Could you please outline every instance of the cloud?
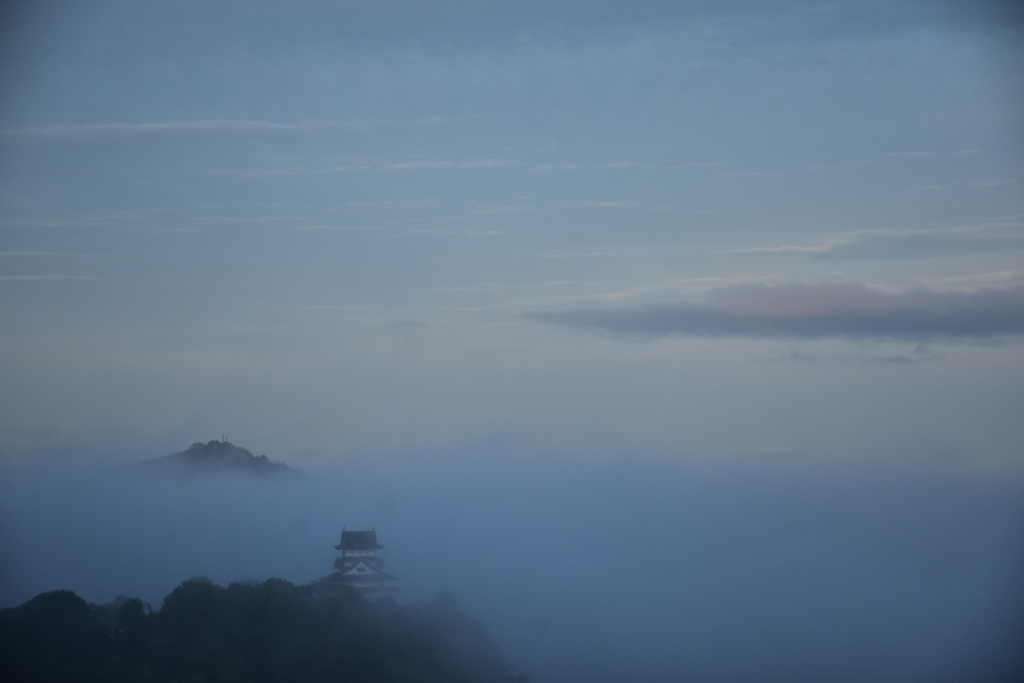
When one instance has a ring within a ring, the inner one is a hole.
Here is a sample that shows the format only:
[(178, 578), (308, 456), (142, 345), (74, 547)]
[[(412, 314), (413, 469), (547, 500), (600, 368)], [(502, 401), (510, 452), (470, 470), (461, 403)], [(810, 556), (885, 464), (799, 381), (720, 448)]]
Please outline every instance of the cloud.
[(864, 259), (906, 259), (962, 253), (1024, 249), (1024, 223), (1018, 220), (1005, 220), (985, 224), (945, 228), (859, 231), (834, 235), (817, 244), (801, 244), (767, 245), (727, 250), (721, 253), (801, 255), (822, 259), (851, 260)]
[(759, 254), (763, 253), (772, 254), (820, 254), (829, 252), (837, 248), (835, 243), (803, 246), (793, 245), (765, 246), (739, 249), (727, 250), (722, 253), (744, 253)]
[(395, 235), (422, 235), (426, 236), (435, 235), (450, 236), (448, 235), (463, 236), (492, 236), (505, 234), (502, 230), (492, 229), (477, 229), (469, 228), (465, 229), (455, 228), (427, 228), (411, 229), (398, 230)]
[(650, 338), (672, 335), (719, 337), (818, 339), (881, 339), (923, 341), (934, 339), (983, 339), (1024, 335), (1024, 287), (982, 289), (972, 292), (915, 289), (900, 293), (889, 293), (857, 283), (812, 285), (789, 283), (778, 285), (743, 285), (713, 289), (705, 294), (703, 301), (636, 306), (626, 308), (569, 310), (531, 313), (526, 316), (537, 321), (600, 331), (619, 336)]
[(886, 153), (884, 157), (893, 158), (917, 159), (924, 158), (930, 158), (938, 155), (932, 151), (914, 151), (912, 152), (894, 152)]
[(585, 163), (576, 162), (558, 163), (547, 163), (536, 166), (531, 169), (538, 172), (557, 171), (574, 171), (582, 169), (612, 169), (635, 168), (644, 168), (649, 167), (645, 164), (641, 164), (631, 161), (619, 161), (615, 162)]
[(970, 183), (970, 187), (974, 188), (985, 187), (1000, 187), (1015, 184), (1020, 180), (1013, 177), (1013, 179), (988, 179), (975, 181)]
[(833, 355), (821, 357), (807, 354), (795, 350), (785, 354), (765, 359), (759, 362), (775, 364), (784, 363), (816, 364), (823, 363), (874, 365), (918, 365), (942, 360), (942, 357), (931, 352), (930, 347), (927, 343), (919, 343), (910, 355), (866, 356), (861, 354), (851, 355)]
[(46, 257), (44, 258), (55, 257), (86, 258), (96, 256), (94, 254), (59, 252), (43, 251), (0, 251), (0, 257)]
[(547, 259), (584, 259), (595, 258), (618, 257), (626, 254), (626, 250), (591, 250), (587, 251), (547, 251), (540, 254), (540, 258)]
[(501, 235), (504, 231), (493, 229), (456, 228), (404, 228), (396, 226), (355, 226), (316, 224), (310, 225), (295, 226), (295, 230), (304, 231), (327, 232), (373, 232), (389, 237), (442, 235), (440, 236), (486, 236)]
[(407, 161), (405, 162), (400, 162), (387, 165), (385, 168), (391, 170), (405, 170), (428, 169), (442, 169), (454, 167), (454, 162), (450, 161)]
[(264, 121), (222, 120), (121, 123), (59, 124), (0, 129), (0, 134), (7, 136), (38, 137), (53, 139), (62, 139), (97, 136), (156, 134), (213, 133), (217, 132), (238, 133), (270, 132), (303, 133), (330, 130), (364, 130), (371, 127), (433, 125), (445, 120), (437, 117), (416, 120), (367, 119), (363, 120), (307, 120), (294, 123), (280, 123)]
[(1024, 275), (1024, 270), (1016, 269), (1014, 270), (1000, 271), (934, 279), (929, 281), (933, 282), (946, 284), (951, 283), (990, 283), (999, 282), (1003, 283), (1021, 280)]
[(508, 159), (498, 158), (493, 158), (491, 159), (474, 159), (460, 162), (459, 166), (463, 168), (497, 168), (506, 166), (517, 162)]
[(533, 207), (528, 205), (510, 205), (504, 206), (483, 204), (475, 203), (468, 212), (475, 214), (510, 214), (533, 210)]
[(720, 177), (729, 178), (767, 177), (775, 177), (781, 175), (779, 172), (757, 171), (746, 171), (744, 172), (734, 172), (722, 173)]
[(315, 225), (305, 225), (297, 226), (293, 229), (304, 231), (331, 231), (354, 232), (381, 231), (389, 230), (389, 228), (378, 226), (361, 226), (329, 225), (317, 224)]
[(490, 158), (486, 159), (471, 159), (457, 162), (449, 160), (410, 160), (386, 164), (383, 168), (387, 170), (439, 170), (455, 168), (470, 169), (482, 169), (499, 168), (518, 163), (510, 159), (498, 158)]
[(6, 275), (0, 276), (0, 280), (19, 281), (45, 281), (66, 280), (89, 281), (98, 279), (100, 278), (89, 276), (81, 276), (54, 274), (37, 274), (35, 275)]
[(637, 205), (635, 202), (600, 200), (586, 200), (578, 201), (566, 200), (561, 203), (562, 207), (571, 209), (588, 208), (620, 208)]

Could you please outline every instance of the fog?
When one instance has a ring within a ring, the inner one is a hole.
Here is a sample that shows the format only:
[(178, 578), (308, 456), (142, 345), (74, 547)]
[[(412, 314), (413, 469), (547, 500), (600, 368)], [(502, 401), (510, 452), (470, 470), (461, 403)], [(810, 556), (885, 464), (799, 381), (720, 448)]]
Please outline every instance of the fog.
[[(401, 578), (400, 603), (414, 603), (448, 589), (532, 681), (867, 681), (1024, 680), (1012, 650), (1024, 634), (1024, 57), (1023, 4), (1001, 0), (480, 0), (63, 2), (0, 1), (0, 607), (20, 604), (43, 591), (71, 589), (98, 605), (128, 594), (154, 605), (190, 576), (225, 583), (279, 577), (303, 586), (331, 573), (341, 530), (377, 529), (387, 571)], [(224, 475), (167, 479), (136, 465), (221, 434), (305, 473), (287, 481)]]
[(1024, 483), (1020, 479), (954, 471), (894, 471), (763, 455), (721, 463), (684, 464), (634, 458), (593, 460), (553, 455), (526, 459), (492, 443), (456, 454), (420, 453), (387, 459), (342, 461), (288, 481), (231, 475), (172, 480), (122, 463), (7, 467), (2, 474), (0, 601), (11, 607), (42, 591), (69, 588), (98, 604), (122, 595), (138, 596), (158, 607), (163, 596), (187, 577), (206, 576), (218, 583), (278, 577), (303, 585), (330, 573), (341, 529), (376, 528), (387, 570), (401, 578), (401, 604), (451, 590), (464, 611), (481, 619), (510, 660), (535, 681), (963, 680), (1004, 680), (1020, 669), (1012, 651), (1024, 628)]

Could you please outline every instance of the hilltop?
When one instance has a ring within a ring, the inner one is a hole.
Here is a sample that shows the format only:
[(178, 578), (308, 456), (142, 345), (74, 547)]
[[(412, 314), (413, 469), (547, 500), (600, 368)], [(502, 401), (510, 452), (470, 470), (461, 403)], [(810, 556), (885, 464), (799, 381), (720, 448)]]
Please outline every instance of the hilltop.
[(247, 449), (233, 444), (226, 440), (212, 440), (206, 443), (198, 442), (192, 444), (187, 450), (143, 462), (143, 466), (181, 476), (193, 476), (225, 472), (243, 472), (262, 477), (294, 476), (301, 473), (283, 463), (269, 460), (266, 455), (255, 456)]

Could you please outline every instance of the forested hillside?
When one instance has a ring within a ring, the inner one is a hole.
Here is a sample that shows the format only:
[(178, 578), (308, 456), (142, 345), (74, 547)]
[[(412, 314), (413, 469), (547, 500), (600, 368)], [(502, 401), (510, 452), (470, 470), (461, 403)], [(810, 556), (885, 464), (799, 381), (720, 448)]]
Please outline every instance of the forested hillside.
[(11, 682), (121, 682), (260, 682), (379, 681), (525, 683), (527, 677), (514, 671), (481, 623), (458, 610), (454, 596), (442, 592), (432, 600), (407, 606), (370, 604), (352, 590), (332, 597), (315, 597), (311, 588), (276, 579), (257, 584), (232, 583), (226, 589), (203, 579), (192, 579), (173, 590), (156, 612), (136, 598), (122, 598), (105, 606), (90, 604), (69, 590), (42, 593), (19, 607), (0, 610), (0, 679)]

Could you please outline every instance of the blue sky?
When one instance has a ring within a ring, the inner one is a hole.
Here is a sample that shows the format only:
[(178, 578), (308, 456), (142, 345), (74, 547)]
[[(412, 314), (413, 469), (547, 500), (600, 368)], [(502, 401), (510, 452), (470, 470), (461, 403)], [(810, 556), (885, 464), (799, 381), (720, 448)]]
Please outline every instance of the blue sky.
[(919, 467), (1021, 467), (1024, 393), (1024, 90), (1019, 15), (1002, 3), (402, 2), (358, 3), (12, 3), (3, 11), (0, 114), (0, 454), (19, 463), (57, 453), (139, 459), (219, 436), (297, 464), (501, 443), (515, 453), (684, 459), (789, 458)]

